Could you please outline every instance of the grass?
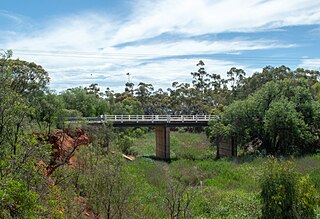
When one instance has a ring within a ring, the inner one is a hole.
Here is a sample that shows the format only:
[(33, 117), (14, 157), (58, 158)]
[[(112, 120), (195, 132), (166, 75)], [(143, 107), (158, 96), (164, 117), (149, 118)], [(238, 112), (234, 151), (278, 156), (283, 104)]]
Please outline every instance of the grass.
[[(177, 178), (179, 177), (183, 180), (192, 184), (203, 183), (203, 185), (224, 189), (239, 189), (247, 191), (258, 189), (257, 182), (263, 164), (267, 158), (260, 158), (262, 157), (242, 160), (241, 158), (235, 160), (228, 158), (218, 160), (214, 160), (215, 154), (214, 150), (210, 147), (210, 143), (207, 139), (204, 133), (175, 132), (171, 131), (170, 136), (171, 157), (172, 161), (168, 167), (172, 176)], [(312, 155), (294, 159), (298, 171), (303, 175), (308, 174), (318, 190), (320, 191), (320, 154)], [(155, 132), (150, 132), (134, 140), (132, 150), (140, 157), (150, 157), (155, 156)]]
[[(210, 143), (207, 139), (204, 133), (186, 133), (188, 132), (183, 133), (170, 131), (170, 151), (172, 159), (191, 159), (196, 160), (201, 159), (205, 159), (215, 157), (210, 147)], [(156, 143), (155, 138), (155, 132), (150, 132), (134, 140), (132, 151), (139, 156), (147, 156), (145, 157), (155, 156), (155, 147)]]
[[(262, 170), (268, 158), (264, 157), (239, 158), (235, 159), (226, 158), (215, 160), (214, 152), (204, 134), (190, 133), (171, 132), (171, 153), (172, 161), (169, 163), (148, 158), (155, 155), (155, 134), (150, 132), (135, 140), (132, 148), (138, 155), (137, 159), (131, 163), (132, 168), (141, 173), (148, 183), (155, 190), (164, 189), (167, 181), (176, 180), (183, 184), (188, 185), (196, 189), (196, 195), (191, 206), (193, 214), (195, 218), (257, 218), (261, 216), (259, 179), (262, 173)], [(315, 186), (320, 198), (320, 154), (316, 154), (298, 158), (292, 158), (298, 171), (304, 175), (308, 174)], [(318, 208), (317, 213), (320, 219), (320, 208)]]
[(155, 156), (155, 144), (156, 146), (155, 138), (155, 134), (152, 132), (150, 132), (134, 140), (132, 148), (131, 148), (133, 152), (139, 156)]

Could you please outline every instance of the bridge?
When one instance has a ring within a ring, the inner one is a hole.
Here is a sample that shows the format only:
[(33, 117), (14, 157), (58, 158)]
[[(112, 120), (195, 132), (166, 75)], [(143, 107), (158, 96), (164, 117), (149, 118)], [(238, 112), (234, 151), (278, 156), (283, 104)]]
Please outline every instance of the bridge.
[[(213, 115), (102, 115), (99, 117), (85, 117), (84, 120), (86, 123), (99, 125), (100, 124), (109, 124), (115, 127), (140, 127), (144, 126), (151, 127), (155, 127), (156, 139), (156, 157), (165, 160), (170, 160), (170, 127), (196, 127), (207, 126), (209, 121), (217, 117)], [(75, 122), (79, 122), (79, 119), (75, 118), (67, 118), (69, 123)]]
[(84, 118), (87, 123), (104, 123), (113, 125), (115, 127), (131, 127), (152, 126), (165, 126), (169, 127), (188, 126), (207, 126), (210, 120), (217, 116), (211, 115), (103, 115), (99, 117), (86, 117)]

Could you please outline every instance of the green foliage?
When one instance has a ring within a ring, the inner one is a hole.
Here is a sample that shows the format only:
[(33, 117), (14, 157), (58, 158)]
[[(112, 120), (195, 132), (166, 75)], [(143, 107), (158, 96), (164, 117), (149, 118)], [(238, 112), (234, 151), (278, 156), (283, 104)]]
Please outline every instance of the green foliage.
[[(195, 133), (185, 132), (181, 133), (179, 132), (171, 131), (170, 135), (170, 139), (171, 157), (174, 159), (182, 159), (197, 160), (201, 160), (213, 157), (213, 152), (209, 146), (209, 143), (204, 133)], [(155, 135), (153, 131), (151, 131), (137, 138), (132, 135), (129, 135), (134, 137), (134, 140), (132, 148), (132, 153), (141, 156), (155, 156)]]
[[(255, 139), (262, 140), (261, 149), (274, 154), (297, 154), (303, 151), (315, 151), (320, 139), (319, 133), (320, 113), (318, 71), (299, 69), (292, 71), (284, 65), (277, 68), (268, 66), (260, 73), (245, 79), (245, 71), (233, 67), (227, 73), (228, 79), (221, 79), (220, 75), (207, 73), (204, 62), (200, 60), (197, 65), (199, 69), (192, 73), (192, 83), (184, 83), (174, 82), (167, 92), (161, 89), (155, 91), (152, 84), (141, 83), (135, 88), (133, 82), (127, 81), (125, 92), (116, 94), (108, 88), (104, 95), (96, 83), (86, 88), (79, 87), (69, 89), (58, 95), (47, 91), (46, 85), (49, 81), (48, 73), (39, 65), (19, 60), (11, 60), (12, 51), (0, 57), (0, 71), (0, 218), (82, 218), (85, 210), (100, 218), (272, 218), (291, 217), (310, 218), (320, 214), (319, 201), (316, 196), (320, 190), (320, 183), (319, 155), (309, 156), (296, 161), (299, 172), (310, 175), (301, 177), (290, 163), (269, 162), (264, 173), (261, 169), (263, 158), (255, 158), (235, 160), (223, 159), (216, 161), (212, 159), (214, 152), (210, 147), (203, 134), (190, 133), (182, 129), (171, 133), (171, 145), (172, 161), (168, 163), (153, 160), (142, 156), (154, 156), (155, 136), (145, 128), (120, 129), (112, 133), (108, 126), (96, 128), (86, 127), (93, 145), (81, 148), (75, 159), (74, 168), (63, 166), (51, 175), (50, 180), (43, 176), (43, 169), (50, 159), (51, 146), (44, 143), (42, 135), (32, 134), (36, 131), (49, 132), (56, 126), (64, 128), (63, 121), (65, 117), (98, 116), (102, 114), (206, 114), (210, 112), (218, 117), (211, 123), (207, 132), (211, 141), (217, 144), (225, 137), (236, 137), (241, 146)], [(140, 155), (134, 162), (125, 162), (120, 153)], [(261, 196), (264, 201), (259, 202), (257, 177), (261, 176)], [(39, 161), (43, 161), (45, 165), (34, 167)], [(232, 103), (228, 106), (221, 105)]]
[(221, 142), (223, 138), (230, 137), (232, 134), (232, 128), (233, 128), (231, 124), (223, 124), (225, 123), (221, 122), (221, 118), (217, 117), (219, 118), (213, 119), (213, 120), (209, 122), (210, 128), (206, 129), (206, 133), (207, 135), (210, 139), (210, 141), (216, 145), (217, 145)]
[(301, 68), (297, 68), (297, 69), (293, 71), (289, 68), (283, 65), (277, 67), (267, 66), (262, 69), (262, 72), (258, 72), (254, 73), (251, 77), (245, 78), (242, 82), (241, 86), (236, 86), (236, 92), (232, 99), (244, 99), (262, 87), (262, 86), (271, 81), (278, 81), (286, 79), (296, 80), (299, 79), (307, 79), (309, 87), (315, 84), (320, 74), (320, 72), (315, 70), (306, 70)]
[(133, 144), (134, 139), (130, 137), (125, 135), (125, 136), (119, 138), (117, 142), (117, 144), (121, 152), (125, 154), (131, 154), (131, 148)]
[(168, 180), (170, 181), (166, 181), (166, 188), (164, 196), (165, 207), (167, 212), (168, 218), (169, 218), (173, 219), (182, 217), (183, 218), (192, 218), (192, 213), (190, 210), (190, 206), (196, 194), (196, 190), (193, 188), (185, 184), (181, 184), (179, 181), (175, 180)]
[[(12, 90), (17, 93), (21, 94), (26, 97), (31, 98), (42, 92), (46, 87), (50, 79), (47, 72), (41, 66), (34, 63), (21, 60), (17, 59), (18, 60), (9, 59), (3, 58), (5, 59), (0, 59), (0, 68), (4, 70), (1, 75), (2, 76), (6, 75), (6, 85), (9, 85)], [(3, 80), (4, 78), (0, 79)]]
[(266, 168), (261, 178), (262, 218), (314, 218), (315, 212), (314, 212), (317, 205), (314, 186), (311, 183), (308, 177), (300, 177), (291, 162), (279, 162), (274, 159), (270, 159), (267, 163)]
[(320, 197), (317, 197), (317, 192), (314, 186), (309, 177), (310, 176), (303, 176), (302, 178), (301, 176), (297, 184), (298, 190), (298, 195), (297, 199), (298, 201), (297, 205), (298, 213), (300, 218), (314, 218), (315, 216), (315, 210), (320, 203)]
[(268, 139), (271, 144), (271, 153), (284, 154), (293, 154), (299, 150), (298, 145), (309, 144), (313, 141), (313, 137), (307, 125), (303, 119), (302, 113), (297, 113), (295, 103), (291, 102), (286, 99), (279, 99), (281, 100), (274, 101), (270, 104), (269, 109), (265, 112), (264, 125), (264, 130)]
[(134, 184), (133, 186), (134, 180), (131, 181), (125, 177), (127, 177), (127, 172), (124, 167), (121, 161), (117, 158), (111, 158), (110, 156), (108, 160), (100, 159), (102, 160), (94, 162), (94, 164), (90, 164), (93, 168), (89, 174), (92, 177), (83, 176), (86, 178), (84, 186), (85, 188), (86, 197), (88, 197), (89, 202), (93, 204), (97, 212), (100, 212), (101, 217), (106, 218), (114, 217), (119, 218), (124, 218), (128, 211), (129, 199), (133, 192)]
[(0, 184), (0, 218), (16, 218), (27, 219), (36, 218), (36, 212), (38, 207), (37, 203), (39, 196), (38, 194), (27, 189), (26, 185), (15, 180), (8, 179)]
[(316, 170), (312, 170), (309, 174), (310, 174), (310, 178), (313, 182), (318, 190), (320, 190), (320, 169), (314, 169)]
[(71, 110), (76, 110), (80, 112), (81, 112), (82, 116), (87, 117), (97, 116), (106, 114), (108, 112), (109, 108), (108, 102), (105, 99), (101, 98), (94, 93), (89, 92), (85, 88), (79, 87), (75, 88), (69, 89), (61, 94), (61, 96), (65, 105), (66, 109)]
[(240, 189), (246, 191), (257, 191), (258, 189), (256, 183), (257, 178), (260, 173), (260, 168), (258, 163), (254, 169), (252, 166), (254, 164), (250, 165), (246, 164), (238, 165), (232, 162), (225, 160), (213, 161), (215, 160), (209, 160), (203, 161), (198, 162), (199, 167), (203, 172), (202, 174), (205, 176), (203, 180), (203, 184), (207, 186), (216, 188), (221, 189)]
[(133, 145), (132, 147), (133, 153), (138, 155), (139, 156), (155, 156), (155, 151), (154, 147), (156, 143), (155, 140), (155, 135), (153, 132), (149, 132), (139, 138), (134, 139)]
[[(155, 187), (152, 183), (152, 177), (145, 177), (149, 174), (154, 174), (155, 177), (160, 171), (153, 171), (157, 169), (152, 160), (138, 160), (137, 163), (128, 163), (120, 156), (113, 154), (107, 154), (102, 150), (93, 146), (80, 149), (78, 156), (81, 163), (72, 176), (73, 180), (67, 184), (73, 184), (84, 199), (92, 206), (91, 211), (96, 215), (103, 218), (145, 218), (149, 217), (156, 218), (162, 218), (165, 216), (159, 211), (161, 199)], [(155, 183), (161, 180), (155, 178)]]
[(223, 191), (208, 189), (203, 189), (196, 199), (195, 199), (192, 207), (194, 210), (195, 217), (204, 218), (223, 218), (227, 219), (240, 218), (252, 218), (252, 219), (261, 217), (261, 207), (258, 194), (250, 192), (251, 193), (244, 192), (240, 190), (231, 190), (233, 191), (225, 190), (221, 190)]
[(295, 80), (287, 79), (285, 80), (268, 82), (262, 87), (246, 99), (235, 101), (221, 112), (217, 121), (212, 121), (208, 132), (211, 139), (216, 144), (224, 137), (232, 136), (236, 138), (239, 144), (242, 146), (255, 139), (259, 139), (263, 142), (259, 150), (265, 150), (271, 154), (280, 154), (284, 155), (289, 154), (305, 153), (315, 149), (318, 140), (319, 104), (313, 99), (311, 90), (306, 80)]
[(56, 124), (61, 121), (61, 118), (66, 115), (64, 115), (64, 104), (61, 97), (55, 94), (48, 92), (48, 93), (40, 95), (34, 98), (33, 103), (31, 104), (33, 104), (35, 108), (35, 112), (33, 116), (37, 122), (38, 125), (40, 130), (46, 129), (49, 134), (51, 130), (51, 129), (54, 124)]
[[(41, 160), (44, 164), (49, 161), (51, 150), (51, 145), (46, 144), (43, 138), (40, 134), (35, 134), (36, 130), (35, 123), (50, 119), (49, 117), (41, 118), (37, 104), (41, 97), (45, 98), (44, 94), (46, 90), (46, 86), (49, 80), (48, 74), (41, 66), (21, 60), (12, 60), (5, 56), (0, 61), (0, 115), (1, 119), (0, 132), (0, 193), (1, 218), (38, 218), (46, 214), (46, 209), (44, 205), (48, 201), (47, 194), (48, 185), (42, 171), (42, 166), (35, 165)], [(53, 111), (48, 106), (48, 113)], [(36, 203), (41, 199), (41, 203)]]
[(202, 180), (204, 180), (206, 176), (203, 172), (199, 167), (197, 163), (189, 160), (182, 159), (174, 162), (170, 165), (170, 169), (169, 172), (172, 177), (177, 180), (178, 180), (185, 185), (189, 185), (196, 186), (200, 184)]

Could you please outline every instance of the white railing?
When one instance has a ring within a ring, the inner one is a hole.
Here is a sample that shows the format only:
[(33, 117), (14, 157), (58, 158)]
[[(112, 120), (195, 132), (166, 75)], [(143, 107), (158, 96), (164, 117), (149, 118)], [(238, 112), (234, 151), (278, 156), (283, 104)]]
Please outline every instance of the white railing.
[(103, 115), (100, 117), (102, 121), (109, 122), (168, 122), (166, 123), (175, 122), (206, 122), (216, 117), (213, 115)]
[(66, 118), (68, 124), (69, 123), (76, 123), (80, 122), (95, 123), (118, 123), (116, 124), (123, 123), (142, 123), (140, 124), (153, 123), (159, 124), (166, 123), (200, 123), (207, 122), (216, 118), (218, 116), (212, 115), (102, 115), (98, 117), (88, 117), (80, 118), (72, 117)]

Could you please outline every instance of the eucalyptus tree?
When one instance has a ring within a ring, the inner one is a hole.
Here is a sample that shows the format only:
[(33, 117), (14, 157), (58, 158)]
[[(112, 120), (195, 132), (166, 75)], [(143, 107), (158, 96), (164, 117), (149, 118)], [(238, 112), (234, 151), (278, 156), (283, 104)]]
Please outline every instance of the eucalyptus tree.
[[(224, 109), (224, 112), (220, 113), (218, 120), (211, 123), (210, 134), (213, 140), (221, 137), (221, 135), (236, 137), (239, 144), (243, 146), (247, 143), (257, 138), (261, 140), (262, 144), (260, 150), (264, 149), (267, 153), (274, 154), (284, 154), (303, 153), (309, 151), (314, 150), (318, 143), (319, 135), (320, 109), (320, 104), (314, 98), (310, 87), (307, 80), (303, 79), (293, 80), (295, 79), (284, 79), (286, 80), (271, 81), (267, 83), (244, 100), (239, 100), (235, 101)], [(227, 130), (222, 133), (221, 130)]]
[(278, 67), (267, 66), (263, 68), (262, 72), (258, 72), (254, 73), (251, 77), (245, 78), (242, 79), (240, 84), (236, 88), (236, 92), (231, 99), (231, 101), (237, 99), (244, 99), (268, 82), (271, 81), (289, 79), (295, 80), (300, 79), (306, 79), (309, 86), (313, 86), (319, 80), (320, 72), (315, 70), (309, 70), (298, 68), (293, 71), (288, 67), (283, 65)]
[(80, 112), (81, 112), (82, 116), (88, 117), (93, 116), (97, 116), (105, 114), (109, 109), (109, 105), (107, 101), (102, 97), (100, 97), (99, 90), (98, 91), (96, 85), (90, 88), (86, 88), (78, 87), (69, 89), (61, 93), (61, 96), (63, 100), (66, 109), (71, 110), (76, 110)]
[(38, 140), (36, 136), (32, 132), (32, 126), (35, 115), (35, 108), (34, 103), (37, 102), (37, 97), (47, 92), (46, 86), (49, 81), (48, 73), (39, 65), (17, 59), (11, 59), (12, 52), (10, 51), (3, 54), (0, 60), (0, 159), (0, 196), (1, 202), (0, 217), (11, 218), (37, 218), (36, 213), (38, 208), (37, 201), (40, 197), (44, 198), (45, 186), (42, 174), (37, 172), (34, 165), (41, 159), (45, 162), (49, 160), (50, 146)]
[(134, 90), (135, 92), (136, 97), (140, 102), (144, 111), (145, 114), (152, 114), (153, 108), (153, 107), (150, 101), (151, 99), (152, 92), (154, 91), (154, 88), (152, 84), (148, 84), (143, 82), (141, 82), (137, 85), (139, 86)]

